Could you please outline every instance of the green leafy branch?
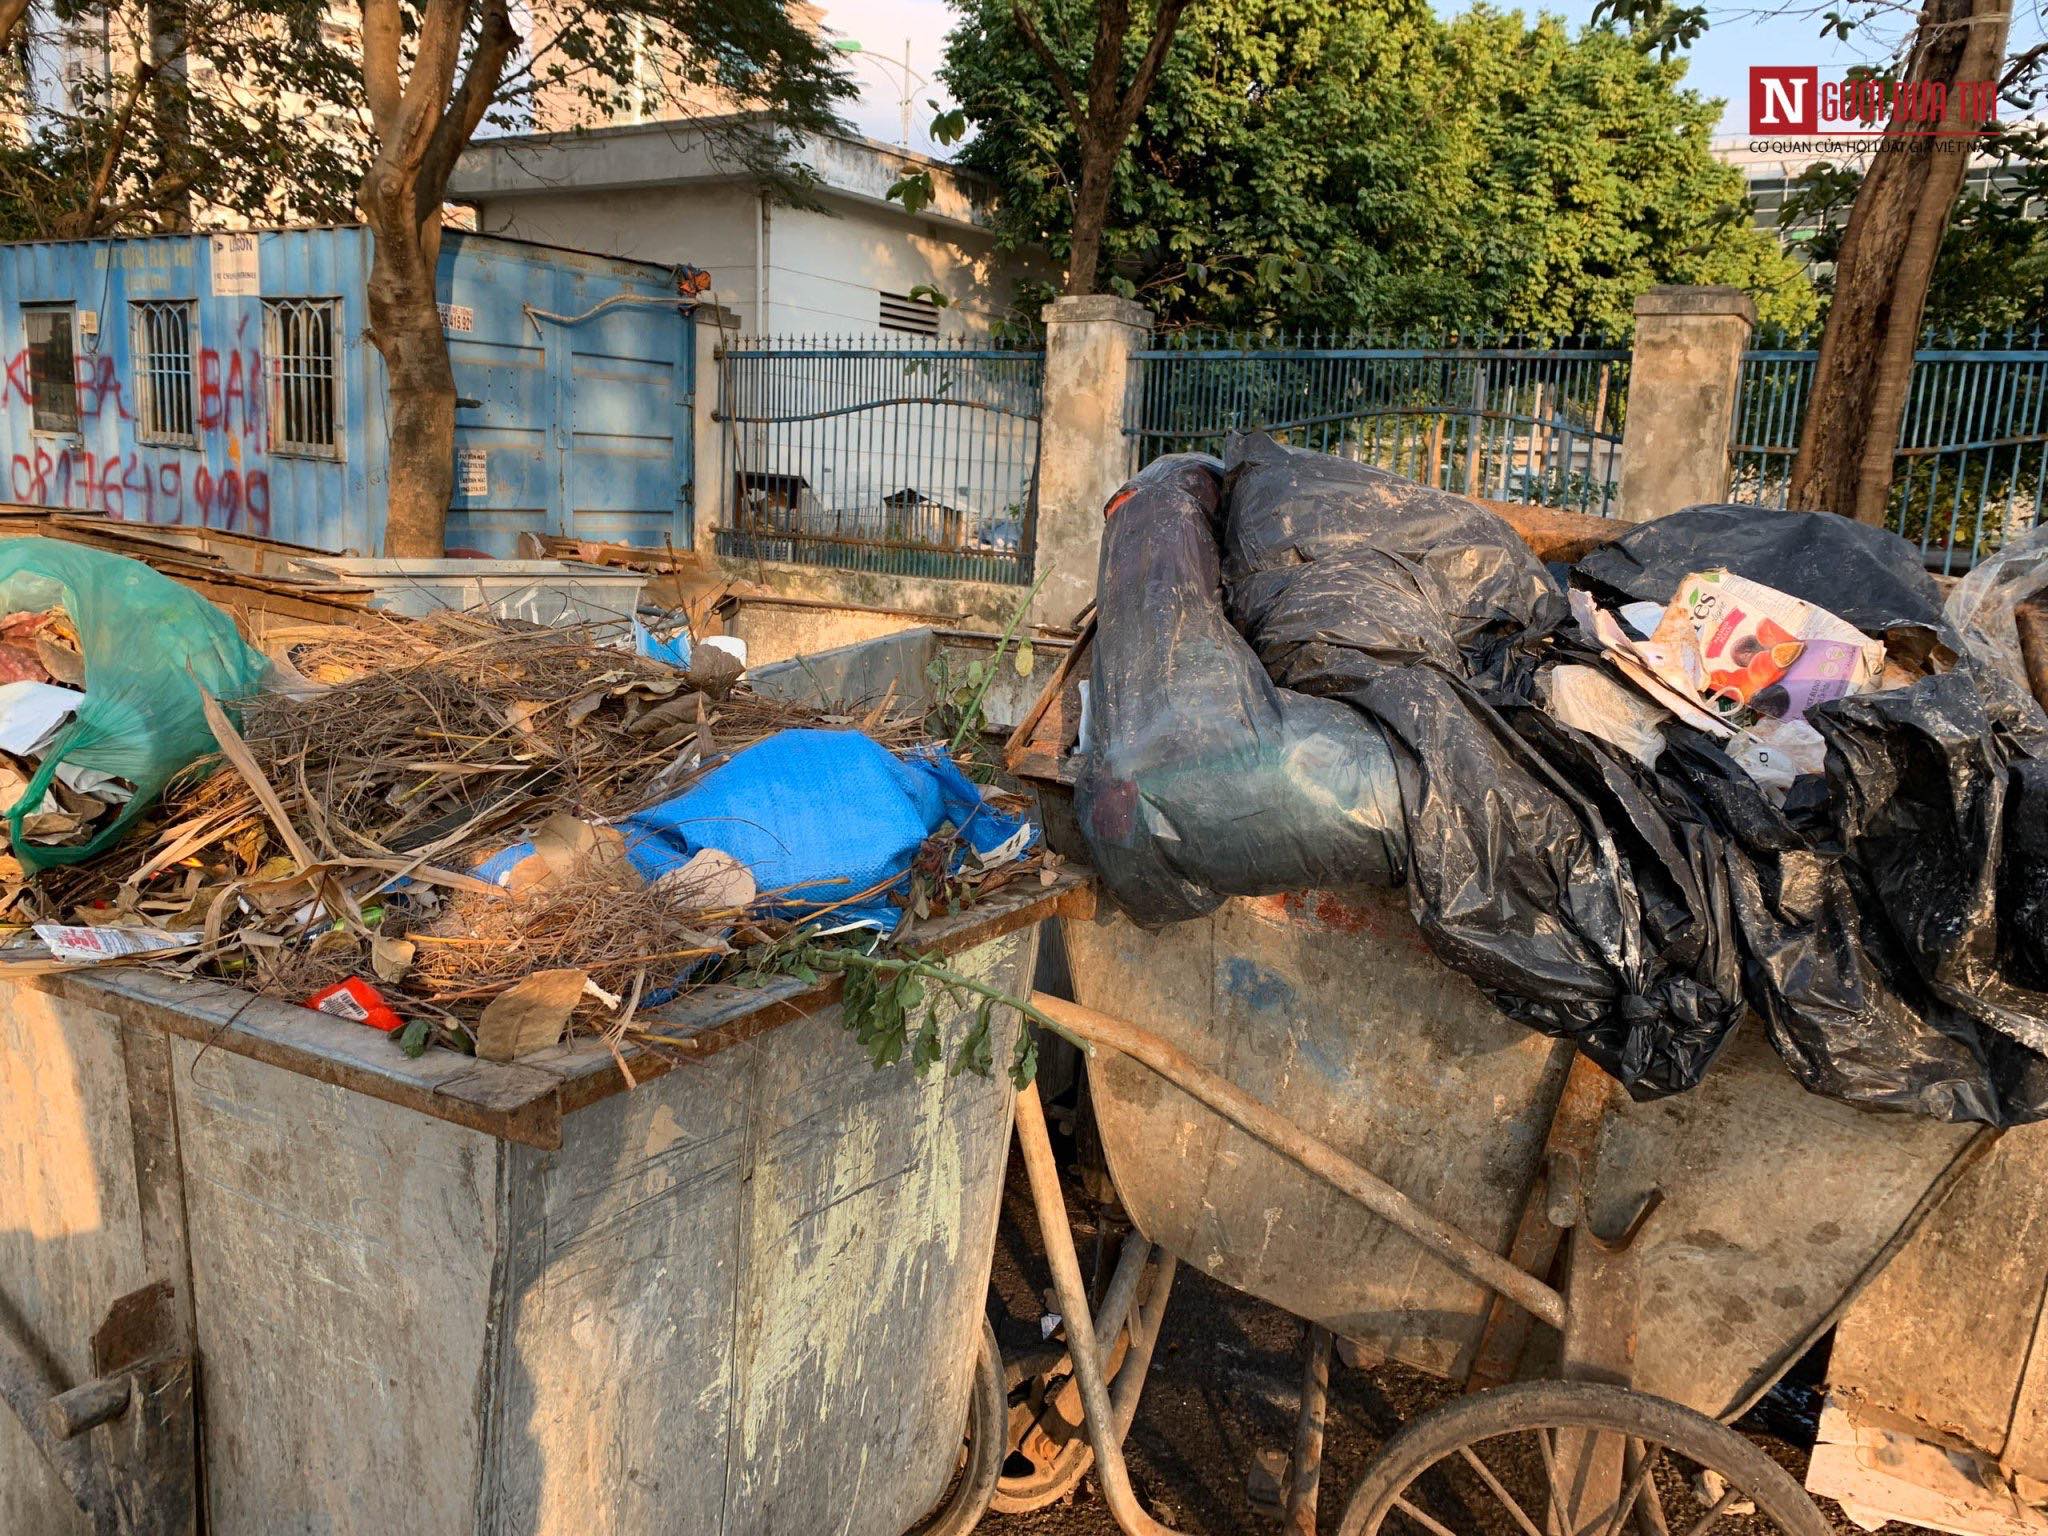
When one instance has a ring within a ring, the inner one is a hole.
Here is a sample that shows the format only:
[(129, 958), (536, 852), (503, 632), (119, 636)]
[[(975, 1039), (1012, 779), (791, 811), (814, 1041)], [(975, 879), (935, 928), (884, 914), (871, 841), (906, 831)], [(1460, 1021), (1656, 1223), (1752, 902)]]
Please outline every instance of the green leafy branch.
[(940, 1027), (940, 1012), (973, 1010), (973, 1023), (955, 1044), (949, 1076), (970, 1072), (985, 1077), (993, 1075), (993, 1024), (1001, 1009), (1017, 1014), (1019, 1025), (1009, 1069), (1012, 1084), (1021, 1089), (1035, 1078), (1038, 1050), (1032, 1026), (1053, 1030), (1087, 1053), (1088, 1045), (1030, 1003), (941, 964), (931, 956), (907, 952), (888, 956), (804, 941), (761, 957), (761, 973), (786, 975), (813, 986), (827, 973), (843, 976), (842, 1020), (877, 1069), (907, 1058), (920, 1078), (945, 1058), (945, 1044)]
[[(887, 199), (900, 202), (908, 214), (915, 215), (935, 201), (936, 189), (929, 169), (906, 165), (885, 195)], [(964, 111), (959, 108), (943, 110), (935, 99), (926, 103), (934, 112), (930, 130), (932, 139), (939, 145), (952, 145), (964, 136), (967, 124)]]
[[(980, 730), (983, 723), (985, 698), (1011, 643), (1037, 595), (1052, 572), (1053, 563), (1048, 560), (1021, 601), (1017, 604), (1000, 636), (995, 652), (986, 669), (976, 679), (978, 685), (949, 743), (949, 751), (958, 753), (971, 734)], [(1019, 648), (1016, 665), (1021, 675), (1029, 676), (1033, 649), (1027, 639)]]

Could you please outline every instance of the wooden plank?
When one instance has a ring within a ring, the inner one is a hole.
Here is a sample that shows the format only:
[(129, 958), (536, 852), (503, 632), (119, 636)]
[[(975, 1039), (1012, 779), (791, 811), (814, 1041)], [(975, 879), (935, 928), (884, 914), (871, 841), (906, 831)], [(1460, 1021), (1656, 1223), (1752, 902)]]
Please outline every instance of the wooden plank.
[(1618, 539), (1635, 525), (1624, 521), (1547, 507), (1479, 498), (1480, 503), (1504, 519), (1540, 561), (1573, 563), (1594, 548)]
[(1004, 747), (1004, 765), (1013, 775), (1030, 782), (1072, 784), (1069, 757), (1079, 737), (1079, 684), (1090, 675), (1096, 625), (1092, 616), (1068, 649), (1037, 700), (1016, 726)]
[(1880, 1411), (1833, 1393), (1825, 1402), (1806, 1478), (1807, 1490), (1836, 1500), (1852, 1521), (1870, 1531), (1891, 1520), (1965, 1536), (2044, 1536), (2048, 1531), (2048, 1515), (2020, 1500), (1989, 1459), (1963, 1446), (1923, 1437), (1915, 1425), (1886, 1418)]

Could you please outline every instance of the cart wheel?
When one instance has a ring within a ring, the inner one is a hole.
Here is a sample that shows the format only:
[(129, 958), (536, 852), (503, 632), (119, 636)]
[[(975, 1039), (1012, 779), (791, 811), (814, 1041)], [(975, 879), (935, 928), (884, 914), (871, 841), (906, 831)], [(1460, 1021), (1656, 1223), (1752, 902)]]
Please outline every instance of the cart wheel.
[[(1740, 1519), (1746, 1536), (1763, 1521), (1787, 1536), (1829, 1536), (1827, 1521), (1791, 1476), (1749, 1441), (1722, 1424), (1667, 1400), (1604, 1384), (1541, 1381), (1516, 1384), (1467, 1397), (1407, 1424), (1383, 1449), (1350, 1499), (1338, 1536), (1452, 1536), (1456, 1531), (1519, 1531), (1522, 1536), (1608, 1536), (1630, 1525), (1639, 1533), (1670, 1531), (1697, 1536), (1731, 1536), (1723, 1521)], [(1694, 1479), (1695, 1470), (1716, 1473), (1719, 1479)], [(1713, 1490), (1705, 1503), (1697, 1488)]]
[(933, 1510), (905, 1536), (966, 1536), (975, 1529), (987, 1511), (1005, 1460), (1007, 1407), (1002, 1360), (994, 1329), (984, 1318), (974, 1367), (967, 1420), (958, 1465), (951, 1482)]
[[(1071, 1494), (1094, 1463), (1083, 1425), (1080, 1396), (1069, 1355), (1056, 1346), (1008, 1364), (1006, 1371), (1009, 1389), (1007, 1454), (990, 1508), (1000, 1514), (1027, 1514), (1046, 1508)], [(1128, 1329), (1120, 1331), (1103, 1369), (1113, 1379), (1128, 1349)]]

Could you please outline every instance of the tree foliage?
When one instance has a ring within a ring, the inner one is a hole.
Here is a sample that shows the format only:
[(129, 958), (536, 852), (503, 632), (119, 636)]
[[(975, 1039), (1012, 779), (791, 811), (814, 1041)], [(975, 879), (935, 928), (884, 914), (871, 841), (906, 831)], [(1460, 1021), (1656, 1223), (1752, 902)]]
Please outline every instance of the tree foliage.
[[(1168, 322), (1386, 329), (1413, 326), (1484, 327), (1538, 334), (1628, 328), (1635, 295), (1657, 282), (1731, 282), (1751, 290), (1768, 320), (1795, 325), (1811, 319), (1813, 298), (1797, 267), (1751, 225), (1740, 174), (1708, 153), (1716, 106), (1681, 88), (1682, 69), (1607, 29), (1570, 33), (1559, 21), (1482, 8), (1446, 23), (1412, 0), (1208, 0), (1190, 9), (1117, 171), (1104, 248), (1109, 287), (1152, 305)], [(977, 131), (961, 159), (999, 180), (1003, 238), (1066, 256), (1077, 170), (1076, 145), (1052, 84), (1015, 27), (1008, 0), (968, 0), (949, 44), (944, 79)], [(1070, 72), (1086, 72), (1091, 0), (1042, 0), (1043, 32)]]
[[(65, 0), (29, 11), (13, 46), (27, 64), (12, 76), (23, 131), (0, 146), (0, 238), (77, 237), (183, 228), (196, 213), (227, 212), (256, 222), (346, 220), (363, 161), (361, 135), (348, 129), (357, 119), (359, 92), (353, 61), (322, 25), (324, 7), (295, 0)], [(92, 66), (74, 81), (59, 81), (57, 67), (65, 38), (105, 40), (105, 70)]]
[[(1924, 325), (1939, 331), (2000, 333), (2048, 328), (2048, 222), (2027, 212), (2048, 198), (2048, 127), (2037, 124), (2007, 130), (1979, 152), (2003, 160), (2006, 171), (1982, 191), (1966, 191), (1958, 200), (1944, 233), (1926, 303)], [(1789, 189), (1779, 216), (1781, 231), (1793, 232), (1807, 260), (1814, 264), (1813, 281), (1824, 305), (1831, 295), (1848, 214), (1864, 178), (1860, 167), (1823, 161), (1807, 169)]]

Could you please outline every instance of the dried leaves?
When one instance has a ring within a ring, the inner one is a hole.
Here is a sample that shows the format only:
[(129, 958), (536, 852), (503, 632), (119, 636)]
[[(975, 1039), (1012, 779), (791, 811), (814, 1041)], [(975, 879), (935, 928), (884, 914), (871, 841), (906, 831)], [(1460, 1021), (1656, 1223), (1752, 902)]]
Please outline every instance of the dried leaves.
[[(145, 829), (93, 863), (49, 871), (15, 895), (31, 917), (204, 931), (198, 954), (160, 962), (216, 975), (295, 1002), (352, 975), (370, 979), (409, 1024), (400, 1042), (415, 1054), (433, 1038), (503, 1060), (578, 1026), (602, 1033), (616, 1052), (642, 997), (674, 988), (729, 951), (727, 932), (755, 933), (753, 880), (728, 857), (708, 853), (649, 887), (633, 869), (609, 820), (681, 791), (712, 761), (792, 726), (855, 725), (892, 747), (924, 740), (922, 722), (887, 699), (856, 716), (760, 698), (736, 689), (736, 665), (713, 649), (703, 670), (684, 672), (599, 644), (583, 630), (532, 628), (470, 613), (368, 627), (304, 626), (275, 635), (296, 686), (239, 702), (240, 729), (217, 702), (207, 704), (222, 756), (165, 793)], [(522, 838), (535, 844), (508, 891), (459, 872)]]
[(475, 1032), (476, 1054), (483, 1059), (503, 1062), (515, 1060), (559, 1043), (573, 1011), (589, 987), (589, 978), (581, 969), (563, 968), (533, 972), (504, 990), (485, 1007)]

